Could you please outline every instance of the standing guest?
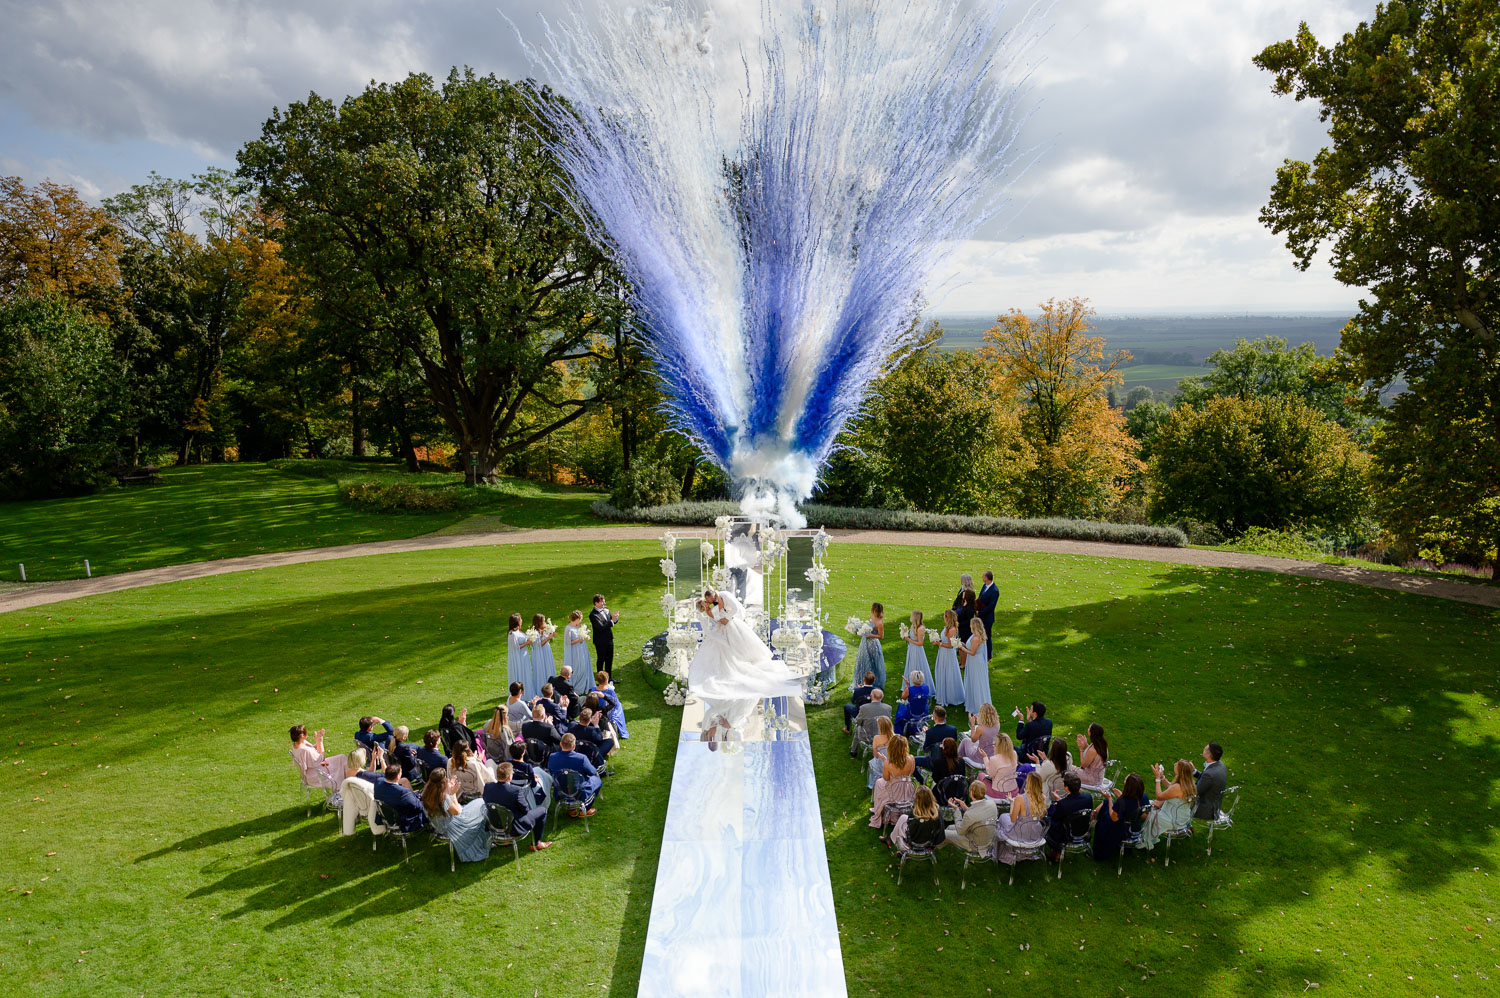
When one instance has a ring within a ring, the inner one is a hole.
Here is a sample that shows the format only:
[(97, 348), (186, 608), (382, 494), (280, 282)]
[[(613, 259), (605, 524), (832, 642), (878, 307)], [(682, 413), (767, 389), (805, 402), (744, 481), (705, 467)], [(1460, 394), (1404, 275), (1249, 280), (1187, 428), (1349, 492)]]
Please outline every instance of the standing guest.
[(614, 649), (613, 628), (619, 619), (619, 614), (608, 610), (604, 596), (596, 593), (593, 598), (593, 609), (590, 615), (590, 626), (592, 630), (597, 669), (606, 673), (612, 677)]
[(580, 695), (586, 695), (594, 689), (594, 672), (588, 648), (588, 640), (583, 623), (583, 613), (578, 610), (572, 610), (569, 614), (563, 637), (564, 645), (563, 668), (571, 670), (571, 676), (576, 677), (576, 692)]
[(336, 790), (340, 787), (347, 774), (347, 758), (343, 755), (328, 757), (324, 755), (324, 729), (318, 729), (314, 734), (313, 741), (309, 743), (306, 726), (298, 723), (290, 728), (293, 756), (301, 772), (304, 783), (310, 786)]
[(1049, 802), (1061, 796), (1064, 790), (1062, 778), (1070, 769), (1070, 761), (1065, 742), (1060, 738), (1053, 738), (1049, 743), (1046, 756), (1039, 753), (1033, 755), (1033, 759), (1037, 764), (1036, 772), (1042, 783), (1046, 798)]
[(451, 755), (459, 743), (465, 744), (473, 751), (477, 751), (478, 740), (473, 731), (467, 725), (467, 708), (457, 712), (451, 703), (443, 707), (438, 728), (445, 748)]
[(1078, 765), (1068, 770), (1079, 776), (1082, 785), (1086, 787), (1098, 787), (1102, 785), (1105, 767), (1109, 757), (1107, 741), (1101, 724), (1092, 723), (1088, 726), (1087, 735), (1079, 734), (1076, 739), (1080, 755)]
[(985, 625), (976, 616), (971, 623), (971, 636), (966, 646), (967, 660), (964, 669), (965, 707), (970, 714), (976, 713), (982, 705), (988, 704), (991, 700)]
[(479, 862), (488, 859), (491, 847), (491, 838), (487, 825), (487, 806), (482, 798), (476, 798), (461, 807), (458, 802), (459, 788), (457, 779), (435, 773), (425, 786), (422, 798), (423, 807), (438, 833), (447, 837), (459, 859), (465, 862)]
[(1193, 817), (1205, 820), (1213, 820), (1219, 816), (1222, 797), (1228, 785), (1228, 771), (1222, 760), (1223, 749), (1217, 742), (1208, 742), (1203, 751), (1203, 757), (1206, 763), (1204, 771), (1195, 774), (1196, 786), (1196, 805)]
[(399, 764), (391, 763), (384, 768), (383, 772), (358, 772), (358, 777), (372, 783), (374, 800), (390, 807), (396, 812), (397, 818), (395, 829), (400, 832), (410, 833), (422, 829), (427, 823), (421, 800), (411, 789), (409, 785), (403, 785), (402, 774)]
[(957, 652), (961, 641), (957, 615), (952, 609), (944, 612), (944, 626), (938, 641), (934, 670), (934, 697), (939, 704), (950, 706), (964, 703), (964, 690), (963, 679)]
[(541, 688), (549, 679), (555, 671), (555, 660), (551, 643), (553, 635), (546, 631), (547, 621), (542, 613), (535, 613), (532, 618), (531, 629), (539, 635), (532, 644), (531, 657), (531, 675), (534, 688)]
[(523, 629), (523, 619), (521, 613), (512, 613), (509, 618), (509, 628), (507, 638), (507, 680), (513, 686), (518, 683), (528, 687), (533, 683), (531, 656), (531, 641)]
[(1018, 720), (1015, 742), (1023, 755), (1028, 757), (1038, 752), (1044, 751), (1051, 737), (1053, 728), (1052, 720), (1046, 716), (1047, 709), (1045, 704), (1040, 701), (1034, 701), (1024, 713), (1019, 707), (1012, 713)]
[[(358, 731), (354, 735), (355, 741), (362, 746), (373, 756), (378, 748), (383, 752), (388, 752), (394, 729), (389, 722), (375, 716), (367, 715), (360, 719)], [(378, 723), (384, 728), (384, 732), (374, 732), (372, 727)]]
[(415, 751), (416, 756), (419, 763), (426, 772), (429, 778), (433, 772), (447, 769), (449, 760), (439, 749), (441, 741), (441, 733), (436, 729), (429, 729), (424, 735), (423, 746)]
[(600, 671), (595, 674), (596, 686), (593, 695), (599, 698), (598, 708), (603, 710), (608, 721), (614, 728), (618, 737), (622, 741), (629, 738), (624, 711), (612, 678), (606, 673)]
[(1020, 760), (1008, 735), (1000, 731), (996, 737), (993, 751), (985, 759), (985, 779), (989, 787), (989, 796), (998, 799), (1012, 799), (1019, 794), (1017, 779), (1017, 772)]
[(493, 768), (484, 765), (466, 744), (460, 744), (455, 747), (449, 762), (447, 773), (457, 779), (461, 797), (466, 798), (478, 796), (482, 793), (485, 784), (495, 780)]
[(914, 672), (929, 673), (929, 665), (925, 653), (925, 638), (926, 630), (923, 624), (923, 612), (915, 609), (911, 614), (908, 630), (908, 635), (904, 640), (907, 645), (903, 675), (904, 680), (909, 683)]
[(409, 730), (406, 725), (399, 725), (394, 728), (392, 744), (389, 755), (392, 761), (401, 767), (404, 776), (410, 782), (422, 775), (421, 766), (417, 756), (417, 746), (408, 742)]
[[(965, 664), (968, 644), (972, 633), (972, 623), (976, 610), (976, 597), (971, 581), (968, 587), (961, 589), (953, 606), (958, 620), (960, 641), (958, 655), (960, 665)], [(969, 579), (967, 573), (962, 578)]]
[(484, 788), (482, 800), (488, 805), (498, 805), (510, 814), (509, 833), (519, 838), (534, 831), (535, 835), (530, 851), (537, 851), (551, 847), (552, 843), (545, 840), (546, 808), (531, 805), (522, 786), (511, 782), (514, 774), (512, 763), (504, 762), (497, 767), (497, 780)]
[(1125, 778), (1123, 788), (1117, 788), (1103, 795), (1103, 799), (1096, 812), (1093, 853), (1095, 859), (1101, 861), (1114, 860), (1140, 820), (1145, 801), (1144, 783), (1138, 774), (1132, 773)]
[(1049, 825), (1046, 838), (1049, 845), (1048, 858), (1055, 863), (1061, 856), (1064, 847), (1070, 839), (1069, 822), (1073, 815), (1090, 813), (1094, 806), (1092, 796), (1081, 789), (1081, 782), (1075, 773), (1068, 773), (1063, 776), (1064, 794), (1048, 808)]
[(993, 571), (986, 570), (983, 574), (983, 584), (977, 595), (975, 618), (983, 622), (985, 629), (985, 654), (987, 660), (992, 657), (991, 635), (993, 631), (996, 606), (998, 602), (998, 589), (994, 582)]
[(922, 786), (916, 790), (911, 814), (898, 816), (890, 838), (898, 850), (904, 852), (914, 848), (935, 849), (944, 843), (944, 830), (935, 796), (929, 788)]
[(505, 705), (509, 722), (513, 728), (517, 728), (531, 716), (531, 709), (524, 699), (525, 685), (520, 681), (512, 681), (509, 686), (509, 695)]
[(502, 706), (495, 708), (492, 716), (486, 723), (479, 734), (486, 757), (492, 764), (509, 759), (509, 746), (515, 739), (515, 735), (510, 727), (506, 708)]
[(855, 665), (855, 671), (858, 676), (870, 672), (874, 674), (874, 684), (876, 688), (883, 689), (886, 682), (886, 671), (882, 643), (884, 635), (883, 605), (876, 601), (871, 607), (869, 619), (873, 631), (869, 634), (862, 636)]
[(910, 753), (907, 739), (899, 734), (890, 737), (881, 776), (872, 789), (872, 812), (869, 827), (883, 828), (886, 823), (886, 805), (909, 802), (913, 799), (914, 785), (911, 778), (915, 770), (915, 759)]
[(875, 689), (875, 674), (871, 671), (864, 674), (862, 683), (855, 686), (851, 692), (850, 703), (843, 706), (845, 723), (844, 728), (844, 733), (851, 733), (851, 727), (854, 718), (860, 709), (865, 704), (869, 702)]
[(536, 741), (541, 742), (549, 754), (558, 750), (561, 742), (561, 733), (548, 715), (542, 702), (538, 701), (532, 708), (532, 719), (522, 724), (521, 735), (526, 742)]
[[(576, 751), (576, 738), (570, 733), (563, 736), (558, 750), (549, 756), (547, 767), (553, 778), (555, 784), (561, 782), (563, 773), (571, 770), (580, 773), (582, 777), (581, 784), (586, 805), (591, 803), (602, 787), (602, 782), (595, 768), (584, 755)], [(591, 817), (595, 809), (587, 805), (585, 809), (573, 808), (570, 813), (575, 817), (587, 815)]]
[(998, 713), (992, 704), (986, 702), (975, 707), (971, 713), (974, 724), (961, 743), (959, 749), (960, 758), (977, 768), (984, 769), (986, 758), (994, 751), (996, 737), (999, 733), (999, 722)]
[(925, 675), (921, 669), (916, 669), (910, 674), (911, 684), (904, 687), (900, 703), (897, 708), (895, 716), (895, 725), (899, 732), (908, 736), (913, 735), (918, 727), (928, 715), (931, 692), (925, 681)]
[(1156, 793), (1154, 799), (1154, 807), (1146, 817), (1142, 831), (1142, 847), (1152, 849), (1160, 838), (1167, 833), (1186, 827), (1191, 824), (1193, 797), (1195, 791), (1194, 768), (1186, 759), (1179, 759), (1174, 767), (1174, 780), (1164, 787), (1165, 771), (1161, 764), (1153, 764)]
[(948, 804), (963, 813), (956, 825), (946, 830), (944, 844), (955, 845), (974, 853), (985, 853), (991, 850), (993, 842), (993, 828), (999, 816), (997, 804), (986, 796), (986, 788), (982, 782), (975, 780), (969, 786), (970, 799), (967, 803), (951, 797)]

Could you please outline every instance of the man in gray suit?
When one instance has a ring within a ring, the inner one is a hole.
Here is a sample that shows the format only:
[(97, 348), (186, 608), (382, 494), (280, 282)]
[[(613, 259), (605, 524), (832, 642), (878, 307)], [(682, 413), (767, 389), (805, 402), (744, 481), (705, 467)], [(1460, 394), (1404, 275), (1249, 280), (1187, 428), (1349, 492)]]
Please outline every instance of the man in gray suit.
[(1204, 769), (1197, 774), (1197, 793), (1194, 817), (1199, 819), (1212, 820), (1218, 817), (1223, 794), (1228, 785), (1228, 776), (1227, 769), (1221, 760), (1223, 751), (1222, 747), (1216, 742), (1208, 742), (1203, 751), (1203, 756), (1206, 762)]
[(854, 721), (854, 742), (851, 746), (851, 756), (857, 756), (860, 733), (868, 727), (873, 736), (878, 717), (891, 718), (893, 714), (891, 706), (883, 702), (884, 691), (877, 687), (871, 692), (871, 699), (859, 708)]

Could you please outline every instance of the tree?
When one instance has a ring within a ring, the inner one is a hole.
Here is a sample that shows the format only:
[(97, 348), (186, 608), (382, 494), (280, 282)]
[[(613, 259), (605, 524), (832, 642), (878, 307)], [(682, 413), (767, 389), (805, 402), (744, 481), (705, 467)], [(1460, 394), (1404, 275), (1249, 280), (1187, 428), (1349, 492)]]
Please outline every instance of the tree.
[(119, 284), (118, 256), (122, 248), (121, 236), (107, 212), (86, 203), (73, 188), (47, 181), (29, 190), (18, 177), (0, 177), (0, 297), (9, 297), (26, 290), (55, 293), (98, 309), (101, 297), (110, 294)]
[[(1373, 408), (1374, 392), (1404, 378), (1413, 397), (1402, 410), (1403, 432), (1448, 445), (1440, 448), (1377, 447), (1378, 476), (1390, 489), (1442, 480), (1446, 453), (1493, 454), (1500, 427), (1500, 206), (1500, 171), (1494, 167), (1500, 140), (1500, 7), (1490, 0), (1411, 0), (1378, 5), (1374, 17), (1326, 48), (1303, 23), (1295, 38), (1268, 46), (1255, 62), (1275, 75), (1275, 92), (1319, 102), (1331, 141), (1311, 163), (1290, 160), (1281, 167), (1261, 220), (1282, 236), (1303, 270), (1327, 244), (1338, 280), (1371, 291), (1343, 335), (1344, 372), (1351, 382), (1372, 389), (1364, 401)], [(1494, 477), (1468, 473), (1430, 498), (1419, 488), (1397, 502), (1407, 527), (1492, 500)], [(1469, 539), (1476, 547), (1494, 546), (1494, 533)]]
[(1290, 349), (1285, 338), (1267, 336), (1252, 342), (1240, 337), (1231, 350), (1216, 350), (1206, 361), (1212, 369), (1208, 374), (1183, 379), (1179, 384), (1178, 403), (1196, 407), (1215, 397), (1230, 396), (1242, 399), (1288, 396), (1300, 399), (1346, 427), (1356, 426), (1361, 419), (1349, 403), (1349, 390), (1336, 378), (1333, 358), (1320, 358), (1311, 342)]
[(1018, 309), (1000, 317), (998, 324), (985, 333), (979, 359), (990, 367), (995, 386), (1002, 396), (1020, 397), (1022, 434), (1034, 454), (1034, 463), (1022, 480), (1020, 507), (1025, 515), (1101, 517), (1124, 496), (1128, 477), (1141, 466), (1121, 413), (1110, 405), (1106, 392), (1124, 381), (1117, 369), (1131, 357), (1123, 351), (1106, 356), (1103, 337), (1089, 336), (1088, 320), (1094, 313), (1084, 298), (1047, 301), (1035, 321)]
[(1286, 396), (1244, 399), (1225, 395), (1208, 401), (1200, 408), (1179, 405), (1155, 434), (1149, 474), (1152, 483), (1151, 514), (1157, 520), (1185, 517), (1212, 523), (1227, 534), (1237, 535), (1254, 526), (1275, 529), (1290, 527), (1337, 528), (1353, 524), (1367, 507), (1366, 460), (1346, 430), (1306, 403)]
[[(240, 151), (241, 172), (258, 184), (267, 206), (285, 217), (287, 255), (317, 281), (320, 307), (356, 329), (393, 336), (417, 362), (435, 406), (480, 479), (493, 480), (500, 461), (581, 417), (596, 399), (592, 393), (567, 393), (561, 365), (600, 360), (589, 346), (590, 335), (608, 325), (611, 308), (604, 257), (585, 237), (562, 192), (563, 175), (546, 148), (546, 124), (535, 112), (536, 102), (555, 99), (545, 91), (454, 70), (440, 88), (427, 75), (413, 75), (399, 84), (375, 84), (338, 106), (316, 94), (271, 116), (258, 139)], [(526, 414), (540, 411), (547, 417), (527, 422)]]
[(109, 328), (75, 304), (55, 293), (47, 295), (25, 294), (0, 302), (0, 495), (14, 498), (66, 494), (89, 490), (107, 478), (103, 470), (114, 461), (117, 426), (115, 420), (122, 380)]
[(1171, 415), (1171, 407), (1161, 401), (1147, 400), (1130, 409), (1126, 415), (1126, 430), (1139, 445), (1139, 456), (1142, 461), (1150, 461), (1156, 434)]
[(1140, 404), (1152, 401), (1155, 397), (1153, 390), (1147, 385), (1139, 385), (1130, 389), (1126, 396), (1123, 407), (1127, 412), (1131, 411)]

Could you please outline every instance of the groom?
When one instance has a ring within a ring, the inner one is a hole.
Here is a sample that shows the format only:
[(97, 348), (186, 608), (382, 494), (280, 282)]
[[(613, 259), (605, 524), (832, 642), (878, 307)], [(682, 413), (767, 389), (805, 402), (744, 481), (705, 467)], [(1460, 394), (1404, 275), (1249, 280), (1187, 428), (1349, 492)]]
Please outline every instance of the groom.
[(596, 594), (593, 598), (593, 609), (589, 617), (592, 630), (596, 661), (595, 668), (608, 674), (612, 678), (614, 648), (613, 641), (613, 625), (618, 622), (619, 614), (608, 610), (604, 595)]
[(983, 574), (983, 584), (977, 596), (976, 616), (984, 622), (986, 637), (986, 661), (992, 657), (992, 640), (995, 612), (998, 601), (998, 589), (994, 582), (993, 571), (986, 570)]

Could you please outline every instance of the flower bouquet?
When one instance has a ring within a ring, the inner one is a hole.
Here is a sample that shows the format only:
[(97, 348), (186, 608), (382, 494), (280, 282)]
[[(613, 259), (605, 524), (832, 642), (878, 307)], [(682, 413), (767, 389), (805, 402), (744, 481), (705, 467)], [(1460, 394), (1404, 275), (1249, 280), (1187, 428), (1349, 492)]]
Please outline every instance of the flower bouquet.
[(524, 632), (526, 637), (528, 645), (536, 645), (540, 639), (540, 633), (534, 628), (529, 628)]
[(660, 539), (662, 545), (665, 550), (670, 556), (675, 550), (677, 539), (674, 533), (668, 530)]
[(556, 632), (556, 627), (549, 619), (544, 617), (542, 626), (539, 630), (539, 637), (546, 639), (555, 636)]
[(903, 621), (899, 626), (899, 631), (900, 637), (904, 640), (909, 640), (911, 635), (910, 632), (911, 631), (909, 623)]
[(827, 585), (830, 575), (828, 567), (816, 565), (807, 569), (804, 573), (805, 578), (819, 588), (823, 588)]
[(676, 564), (674, 559), (669, 557), (660, 559), (659, 564), (661, 571), (665, 577), (671, 579), (676, 577)]
[(712, 561), (716, 555), (716, 550), (713, 544), (707, 541), (703, 541), (700, 545), (700, 555), (704, 560)]

